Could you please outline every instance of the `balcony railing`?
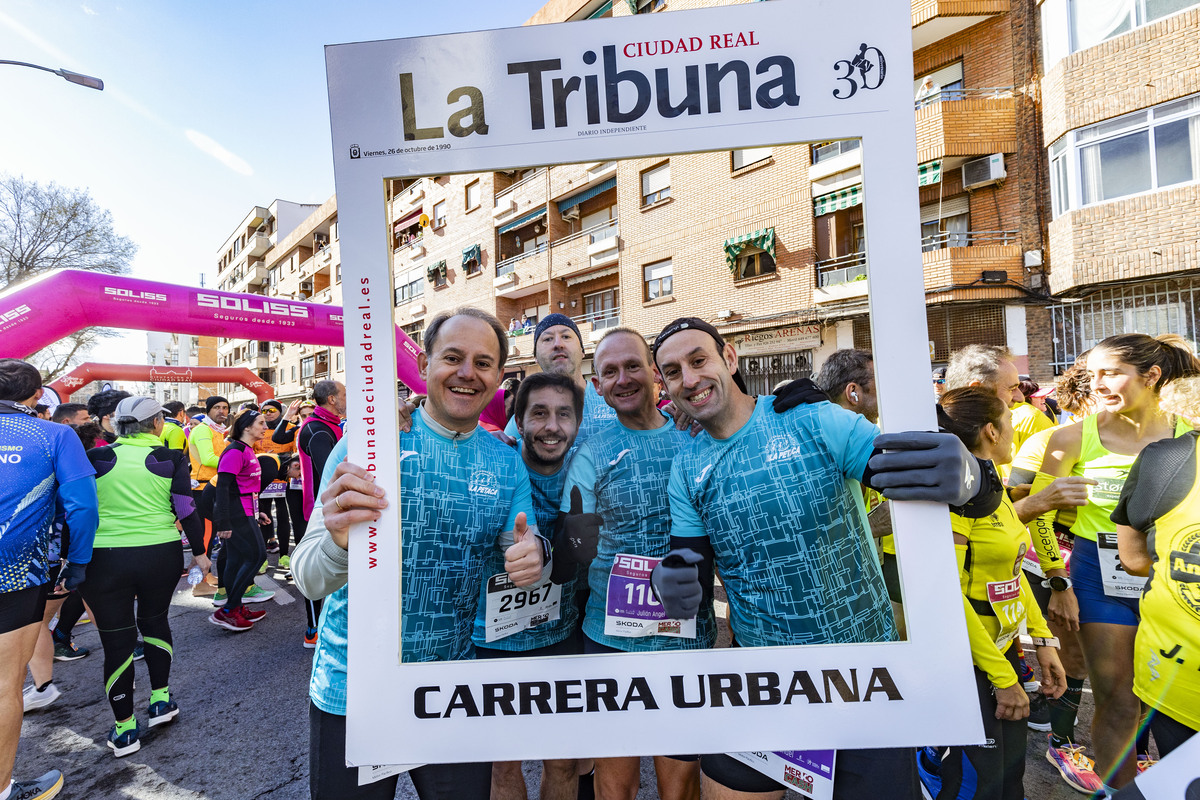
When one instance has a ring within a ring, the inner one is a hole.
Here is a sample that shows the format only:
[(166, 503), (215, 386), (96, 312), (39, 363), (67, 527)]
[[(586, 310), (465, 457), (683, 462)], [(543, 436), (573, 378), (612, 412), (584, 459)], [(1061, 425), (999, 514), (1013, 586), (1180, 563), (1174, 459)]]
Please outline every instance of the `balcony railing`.
[(545, 174), (545, 168), (538, 168), (535, 172), (495, 194), (495, 198), (494, 205), (497, 206), (501, 205), (500, 200), (518, 188)]
[(549, 244), (543, 243), (530, 250), (524, 252), (512, 257), (496, 263), (496, 276), (499, 277), (506, 275), (514, 271), (517, 263), (524, 259), (546, 251)]
[(590, 324), (593, 331), (605, 330), (620, 325), (620, 307), (599, 310), (570, 318), (578, 325)]
[(822, 287), (845, 283), (867, 276), (867, 261), (865, 252), (859, 252), (816, 262), (818, 285)]
[(988, 245), (1012, 245), (1018, 243), (1018, 231), (974, 231), (952, 232), (947, 231), (929, 235), (922, 238), (922, 252), (928, 252), (940, 249)]
[(617, 222), (613, 221), (602, 226), (589, 229), (589, 243), (594, 244), (608, 239), (617, 237), (619, 234), (619, 226)]
[(918, 109), (946, 101), (956, 101), (970, 99), (999, 99), (1010, 98), (1014, 96), (1014, 87), (1004, 87), (979, 88), (973, 89), (956, 88), (940, 89), (925, 97), (919, 98), (914, 101), (914, 108)]
[(423, 234), (413, 237), (408, 241), (394, 248), (394, 253), (399, 254), (420, 243), (423, 241)]

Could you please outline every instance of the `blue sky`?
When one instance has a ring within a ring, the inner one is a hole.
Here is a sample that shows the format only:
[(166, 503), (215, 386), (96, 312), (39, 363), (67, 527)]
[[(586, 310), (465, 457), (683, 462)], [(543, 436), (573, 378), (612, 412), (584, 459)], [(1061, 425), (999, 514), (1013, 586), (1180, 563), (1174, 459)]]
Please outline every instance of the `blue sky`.
[[(522, 25), (545, 0), (440, 0), (433, 2), (349, 0), (333, 3), (306, 0), (190, 3), (143, 0), (64, 2), (57, 0), (6, 0), (0, 7), (0, 59), (25, 61), (100, 77), (106, 82), (103, 93), (73, 85), (53, 75), (20, 67), (0, 66), (6, 120), (0, 127), (0, 171), (89, 190), (96, 203), (112, 212), (115, 229), (140, 245), (133, 272), (136, 276), (196, 286), (202, 271), (212, 286), (218, 249), (252, 205), (266, 205), (277, 198), (309, 203), (323, 203), (334, 190), (323, 48), (326, 44)], [(98, 347), (93, 360), (129, 363), (132, 352), (144, 352), (145, 336), (140, 334)]]

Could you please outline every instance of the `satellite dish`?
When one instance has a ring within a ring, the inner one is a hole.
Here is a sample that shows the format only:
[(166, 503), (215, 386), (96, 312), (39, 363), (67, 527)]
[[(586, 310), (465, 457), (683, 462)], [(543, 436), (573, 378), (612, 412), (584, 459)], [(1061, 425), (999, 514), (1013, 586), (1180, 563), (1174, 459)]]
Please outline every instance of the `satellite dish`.
[(419, 225), (423, 228), (429, 227), (430, 223), (430, 219), (427, 215), (423, 214), (419, 218)]

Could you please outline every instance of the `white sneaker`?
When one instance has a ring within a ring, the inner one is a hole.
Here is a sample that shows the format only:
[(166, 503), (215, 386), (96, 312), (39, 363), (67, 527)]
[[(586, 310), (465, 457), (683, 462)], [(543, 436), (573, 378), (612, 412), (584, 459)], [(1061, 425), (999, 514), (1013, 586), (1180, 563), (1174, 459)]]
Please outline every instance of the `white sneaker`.
[(25, 688), (23, 692), (23, 698), (24, 712), (27, 712), (48, 706), (54, 702), (60, 697), (61, 693), (53, 683), (49, 683), (43, 691), (38, 691), (36, 687), (32, 684)]

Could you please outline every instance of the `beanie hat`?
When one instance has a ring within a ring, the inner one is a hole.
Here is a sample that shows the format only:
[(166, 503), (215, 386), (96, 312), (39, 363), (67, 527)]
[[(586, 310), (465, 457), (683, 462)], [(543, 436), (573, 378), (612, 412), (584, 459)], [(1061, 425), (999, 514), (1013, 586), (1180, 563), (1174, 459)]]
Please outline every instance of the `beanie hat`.
[(536, 356), (537, 343), (543, 332), (552, 327), (559, 326), (565, 326), (569, 328), (574, 332), (582, 347), (582, 338), (579, 330), (575, 322), (569, 317), (563, 314), (557, 312), (548, 315), (541, 319), (535, 329), (534, 342), (534, 355)]

